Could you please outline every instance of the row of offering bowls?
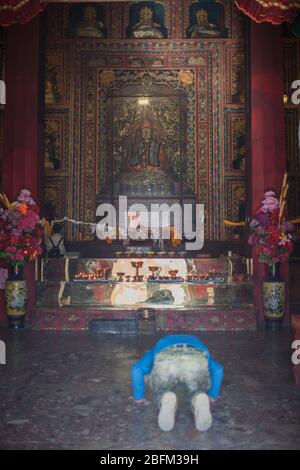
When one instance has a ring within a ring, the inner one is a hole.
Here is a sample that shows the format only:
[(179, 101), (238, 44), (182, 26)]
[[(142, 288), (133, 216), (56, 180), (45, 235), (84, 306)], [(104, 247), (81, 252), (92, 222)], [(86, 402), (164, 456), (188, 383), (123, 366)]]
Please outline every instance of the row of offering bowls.
[[(129, 282), (144, 282), (145, 280), (145, 276), (141, 275), (136, 276), (126, 275), (126, 273), (116, 273), (118, 278), (114, 279), (110, 278), (98, 277), (94, 274), (82, 273), (78, 273), (74, 278), (75, 281), (106, 281)], [(157, 276), (149, 276), (146, 280), (149, 281), (160, 281), (167, 282), (165, 281), (189, 282), (203, 282), (212, 281), (219, 282), (224, 281), (224, 277), (217, 277), (213, 278), (208, 276), (202, 275), (187, 275), (186, 280), (182, 277), (176, 276), (164, 276), (161, 275)]]
[(224, 280), (224, 274), (220, 273), (218, 273), (214, 270), (211, 270), (207, 273), (198, 273), (200, 274), (194, 273), (188, 274), (186, 278), (187, 281), (219, 281)]
[(129, 251), (119, 252), (115, 252), (114, 255), (116, 257), (131, 257), (144, 258), (151, 257), (149, 258), (161, 257), (165, 257), (167, 256), (172, 258), (176, 256), (181, 257), (186, 257), (187, 253), (186, 251), (181, 252), (171, 251), (165, 252), (167, 251), (155, 251), (157, 252), (151, 251), (144, 252), (142, 251), (131, 251), (127, 250)]
[[(126, 274), (124, 273), (117, 273), (118, 278), (117, 281), (119, 282), (123, 282), (124, 280), (124, 276), (125, 276), (126, 282), (144, 282), (145, 276), (141, 275), (135, 276), (124, 275)], [(184, 282), (184, 278), (180, 277), (164, 276), (159, 276), (155, 277), (153, 276), (149, 276), (146, 281), (179, 281)]]
[[(89, 281), (98, 281), (111, 280), (111, 269), (107, 268), (103, 269), (99, 268), (92, 273), (81, 272), (75, 275), (74, 280)], [(148, 267), (150, 275), (146, 280), (153, 281), (179, 281), (184, 282), (184, 278), (178, 276), (178, 270), (174, 269), (170, 269), (168, 272), (169, 276), (165, 275), (159, 275), (159, 267), (154, 265)], [(120, 272), (116, 273), (118, 282), (123, 282), (125, 276), (126, 282), (143, 282), (145, 276), (141, 275), (139, 271), (143, 265), (143, 261), (140, 260), (136, 261), (132, 261), (131, 264), (136, 270), (135, 276), (128, 275), (124, 272)], [(224, 276), (213, 269), (206, 273), (200, 274), (192, 273), (187, 275), (186, 280), (187, 282), (196, 281), (220, 281), (224, 280)]]
[[(185, 279), (178, 275), (178, 269), (171, 269), (168, 271), (169, 275), (159, 275), (159, 266), (149, 266), (150, 276), (146, 278), (149, 281), (176, 281), (185, 282), (183, 281), (192, 282), (201, 282), (214, 281), (219, 282), (224, 281), (224, 275), (218, 273), (213, 269), (206, 273), (201, 274), (193, 273), (187, 275)], [(74, 280), (77, 281), (112, 281), (111, 274), (111, 269), (104, 269), (98, 268), (92, 273), (81, 272), (75, 275)], [(146, 276), (140, 275), (140, 268), (144, 265), (143, 261), (132, 261), (131, 264), (136, 270), (135, 276), (128, 275), (124, 272), (120, 272), (116, 273), (118, 282), (124, 282), (124, 277), (127, 282), (143, 282)]]
[(110, 268), (106, 268), (104, 269), (98, 268), (92, 273), (81, 272), (77, 273), (74, 277), (74, 280), (85, 280), (89, 281), (102, 280), (106, 280), (110, 279), (111, 273), (112, 270)]

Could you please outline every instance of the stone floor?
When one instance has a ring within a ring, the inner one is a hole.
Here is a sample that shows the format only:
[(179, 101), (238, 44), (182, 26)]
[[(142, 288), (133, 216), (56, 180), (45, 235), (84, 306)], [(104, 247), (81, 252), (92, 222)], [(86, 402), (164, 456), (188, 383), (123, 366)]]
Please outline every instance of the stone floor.
[(224, 364), (225, 373), (221, 398), (213, 406), (214, 423), (211, 429), (205, 433), (195, 431), (189, 408), (179, 409), (175, 428), (169, 434), (158, 430), (156, 410), (151, 402), (145, 406), (139, 406), (128, 399), (130, 392), (130, 367), (154, 342), (155, 338), (129, 338), (93, 336), (88, 334), (35, 332), (27, 330), (16, 332), (0, 329), (0, 339), (5, 341), (7, 346), (7, 365), (0, 365), (0, 449), (141, 449), (145, 450), (224, 449), (300, 449), (300, 389), (294, 386), (291, 364), (291, 333), (288, 329), (278, 333), (265, 332), (209, 333), (198, 335), (207, 345), (217, 360)]

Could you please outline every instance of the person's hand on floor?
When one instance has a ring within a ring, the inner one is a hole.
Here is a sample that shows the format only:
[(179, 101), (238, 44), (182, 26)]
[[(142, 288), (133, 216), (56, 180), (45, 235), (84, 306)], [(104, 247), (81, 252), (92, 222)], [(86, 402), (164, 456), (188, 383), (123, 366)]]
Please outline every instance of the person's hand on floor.
[(130, 395), (129, 400), (133, 401), (138, 405), (146, 405), (146, 406), (150, 404), (151, 402), (145, 399), (137, 400), (133, 399), (135, 398), (131, 396)]
[(139, 400), (135, 400), (133, 396), (131, 396), (130, 395), (129, 400), (131, 400), (138, 404), (146, 404), (146, 400), (144, 399)]

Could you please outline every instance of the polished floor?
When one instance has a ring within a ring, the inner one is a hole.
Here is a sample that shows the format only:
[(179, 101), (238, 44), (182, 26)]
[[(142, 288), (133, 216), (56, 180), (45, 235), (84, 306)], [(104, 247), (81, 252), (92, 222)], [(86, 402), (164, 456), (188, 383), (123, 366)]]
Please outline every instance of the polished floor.
[(221, 398), (214, 405), (212, 410), (214, 421), (210, 430), (202, 434), (195, 430), (190, 409), (186, 406), (178, 409), (176, 427), (166, 434), (158, 429), (156, 409), (149, 396), (149, 403), (139, 406), (130, 400), (130, 366), (158, 339), (148, 337), (140, 338), (101, 336), (92, 336), (88, 334), (35, 332), (29, 331), (11, 332), (4, 328), (0, 332), (0, 340), (5, 341), (7, 350), (6, 365), (0, 365), (0, 449), (141, 449), (146, 450), (166, 449), (170, 450), (197, 449), (300, 449), (300, 389), (294, 386), (291, 361), (291, 349), (292, 335), (288, 329), (277, 333), (268, 332), (210, 333), (199, 334), (198, 337), (206, 343), (214, 357), (224, 365), (225, 372)]

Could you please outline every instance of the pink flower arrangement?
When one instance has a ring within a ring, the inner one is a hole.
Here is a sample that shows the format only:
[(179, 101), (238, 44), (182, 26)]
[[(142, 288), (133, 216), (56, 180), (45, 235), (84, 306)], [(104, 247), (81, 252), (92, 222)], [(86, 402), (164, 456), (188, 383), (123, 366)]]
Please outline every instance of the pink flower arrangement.
[(261, 206), (256, 212), (254, 217), (250, 224), (250, 235), (248, 241), (250, 245), (254, 246), (255, 250), (259, 257), (259, 261), (263, 263), (267, 263), (270, 267), (277, 263), (282, 262), (287, 260), (293, 248), (294, 231), (294, 227), (291, 223), (281, 220), (279, 202), (274, 191), (269, 191), (264, 194)]
[(16, 201), (10, 202), (6, 196), (0, 193), (0, 201), (3, 207), (0, 208), (0, 257), (13, 266), (23, 266), (25, 262), (34, 260), (37, 256), (42, 254), (43, 229), (39, 215), (39, 208), (31, 196), (30, 190), (22, 189)]
[(264, 198), (262, 202), (261, 210), (266, 213), (274, 211), (274, 210), (279, 208), (279, 202), (277, 198), (275, 197), (275, 193), (272, 191), (268, 191), (264, 194)]

